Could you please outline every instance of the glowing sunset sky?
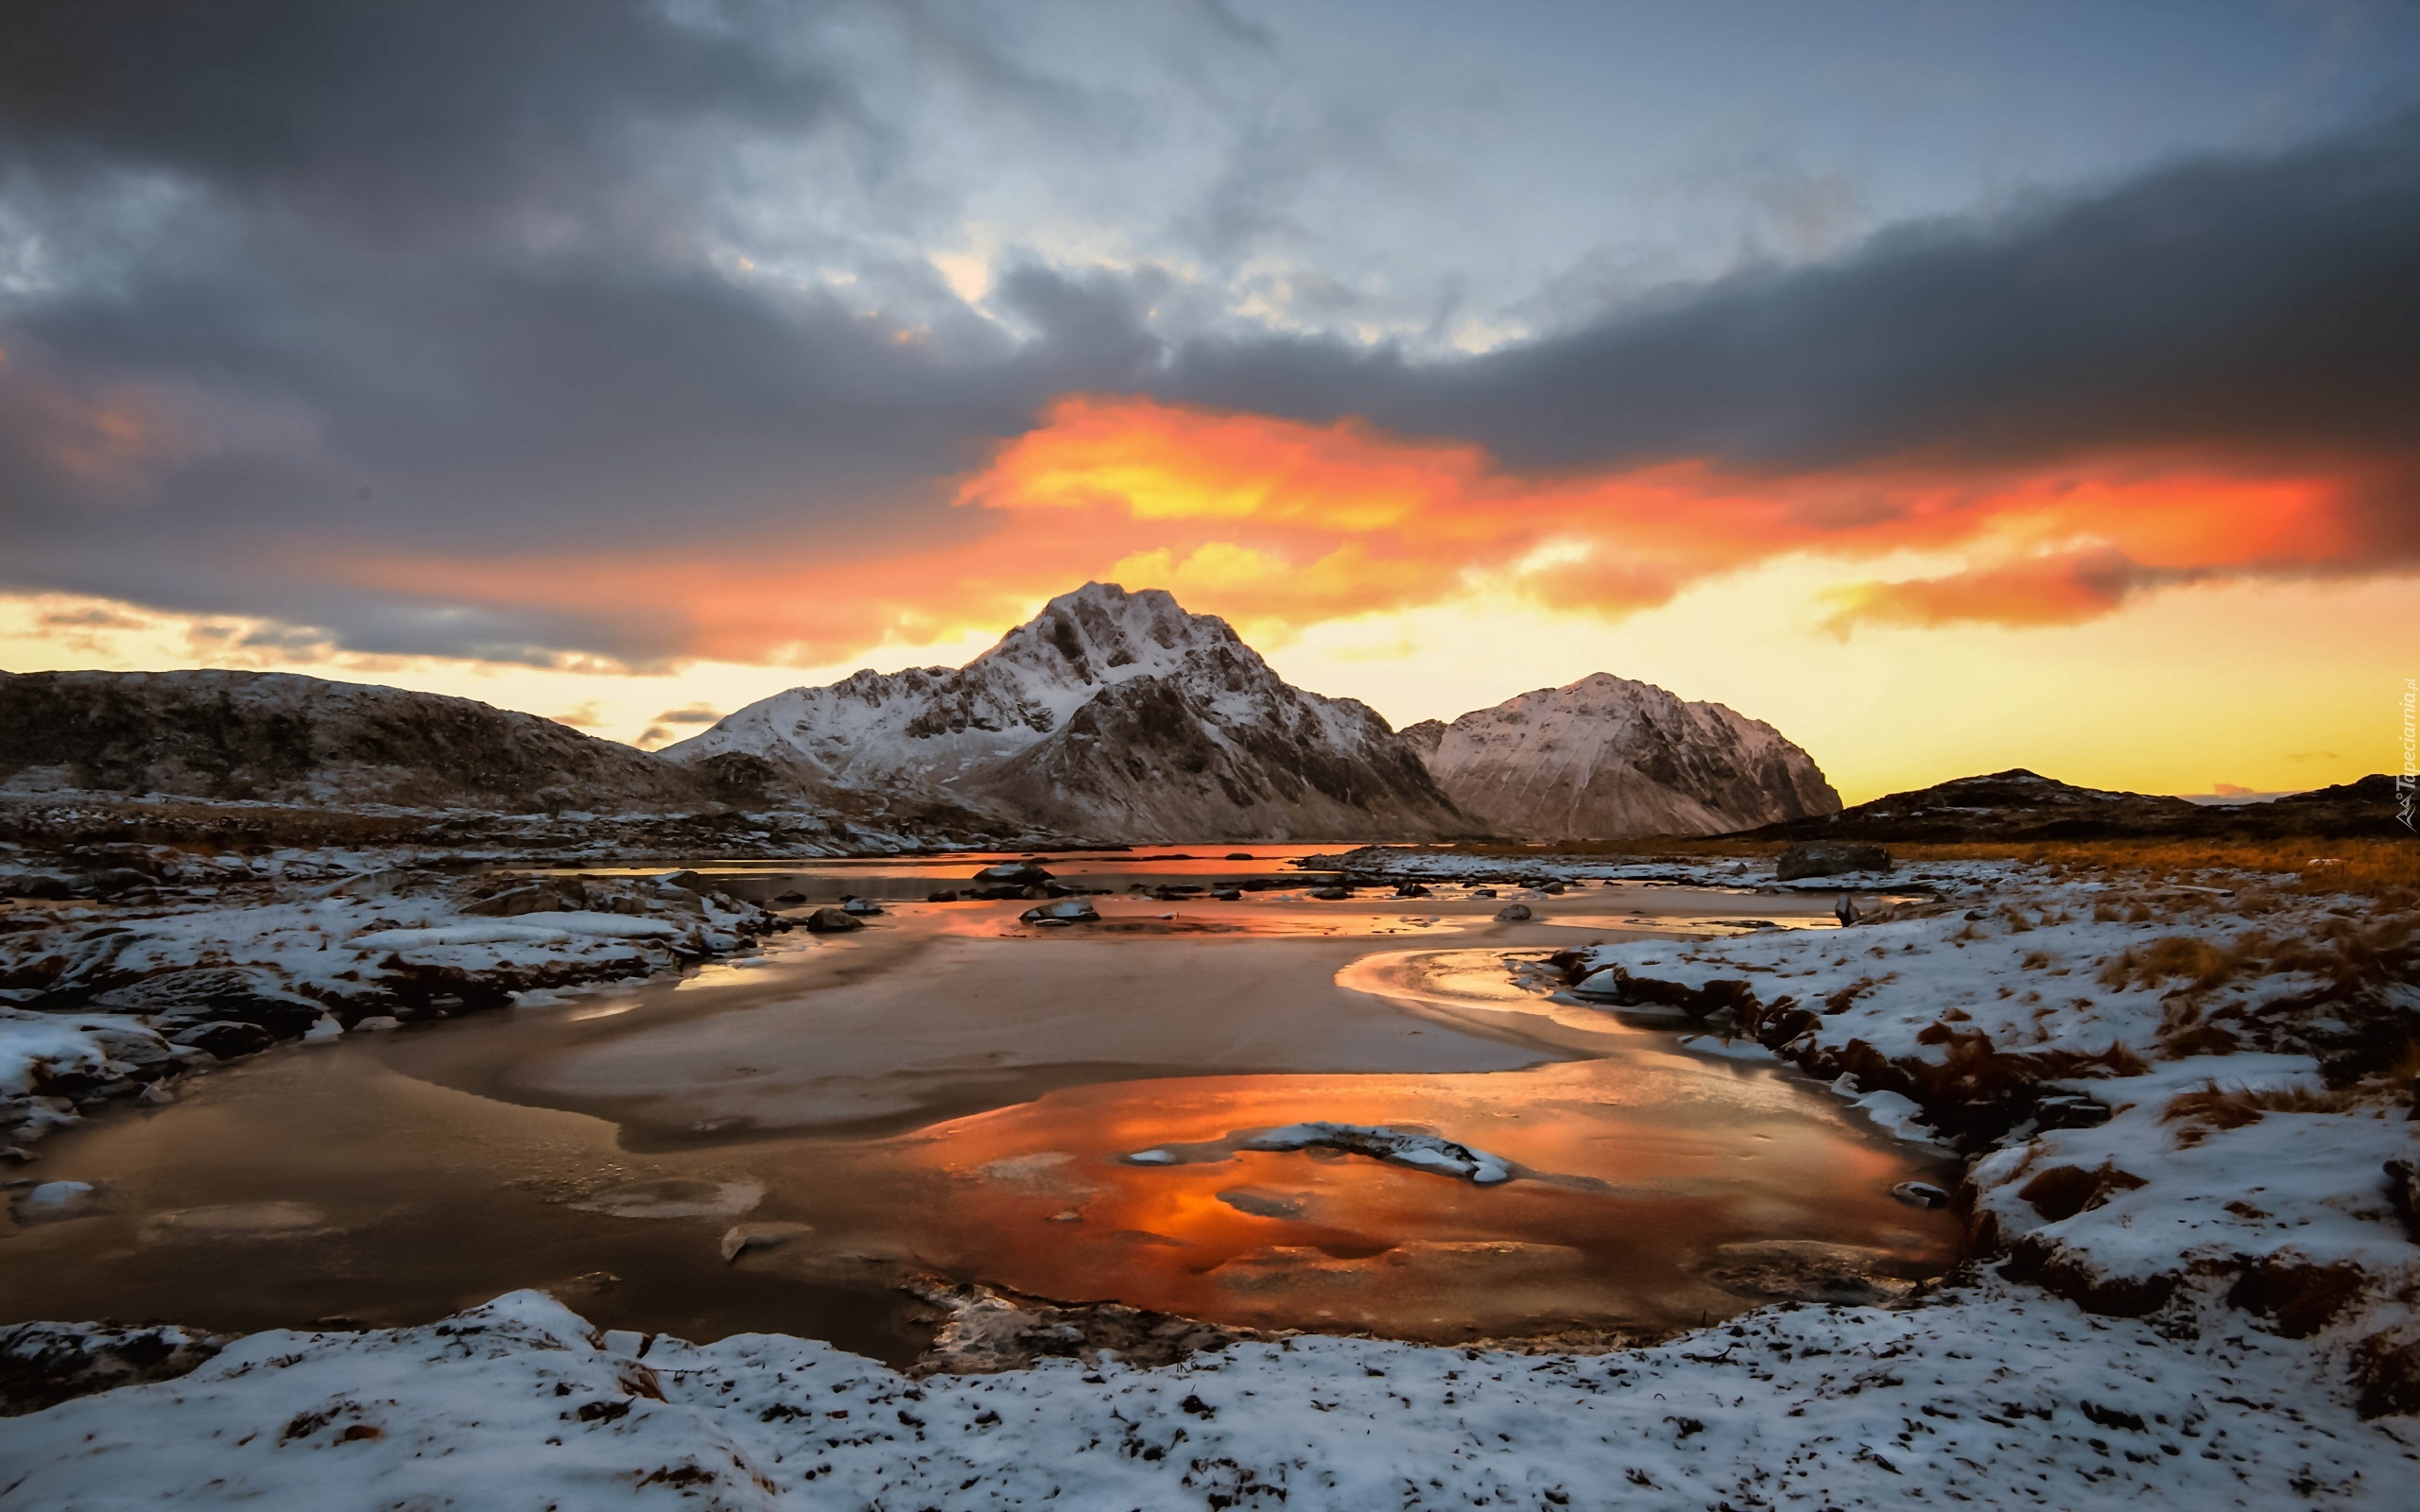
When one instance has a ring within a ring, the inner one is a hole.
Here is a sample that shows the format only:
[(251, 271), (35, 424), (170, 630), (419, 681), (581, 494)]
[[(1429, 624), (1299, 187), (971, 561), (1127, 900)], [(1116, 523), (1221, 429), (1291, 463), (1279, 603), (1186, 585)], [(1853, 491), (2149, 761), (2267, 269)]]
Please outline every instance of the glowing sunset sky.
[(2009, 765), (2154, 792), (2303, 788), (2400, 766), (2400, 694), (2420, 664), (2420, 16), (2409, 4), (1043, 4), (547, 0), (471, 8), (287, 0), (21, 4), (0, 9), (0, 668), (256, 666), (464, 694), (653, 746), (782, 686), (973, 655), (1054, 593), (1099, 577), (1226, 616), (1291, 679), (1409, 723), (1605, 669), (1765, 717), (1812, 750), (1848, 799)]

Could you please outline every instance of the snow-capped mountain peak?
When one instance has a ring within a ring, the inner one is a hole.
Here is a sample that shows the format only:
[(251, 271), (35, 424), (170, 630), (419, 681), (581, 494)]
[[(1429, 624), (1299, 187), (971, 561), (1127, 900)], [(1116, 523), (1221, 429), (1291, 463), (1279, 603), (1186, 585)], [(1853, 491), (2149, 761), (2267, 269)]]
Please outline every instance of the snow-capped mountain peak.
[(1716, 833), (1840, 809), (1839, 799), (1810, 757), (1771, 726), (1719, 704), (1685, 701), (1654, 685), (1599, 672), (1559, 688), (1540, 689), (1444, 723), (1425, 722), (1405, 730), (1437, 782), (1457, 805), (1504, 834), (1559, 838), (1624, 838), (1651, 833)]
[(1114, 839), (1431, 836), (1466, 829), (1403, 741), (1365, 705), (1309, 695), (1286, 683), (1219, 617), (1187, 613), (1167, 592), (1092, 583), (1056, 598), (964, 667), (858, 673), (828, 687), (793, 689), (750, 706), (662, 754), (692, 765), (730, 753), (755, 758), (822, 800), (841, 805), (874, 795), (987, 806)]

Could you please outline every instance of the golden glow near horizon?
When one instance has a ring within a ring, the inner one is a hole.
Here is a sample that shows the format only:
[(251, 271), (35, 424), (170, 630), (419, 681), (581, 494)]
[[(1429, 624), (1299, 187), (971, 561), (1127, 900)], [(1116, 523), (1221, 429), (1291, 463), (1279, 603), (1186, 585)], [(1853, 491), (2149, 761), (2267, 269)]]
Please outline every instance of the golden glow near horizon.
[[(2024, 765), (2083, 785), (2173, 793), (2299, 790), (2396, 768), (2409, 626), (2420, 622), (2420, 579), (2204, 584), (2153, 592), (2080, 626), (1861, 627), (1843, 641), (1822, 627), (1842, 564), (1799, 556), (1702, 584), (1617, 622), (1481, 587), (1427, 607), (1340, 617), (1271, 638), (1269, 626), (1238, 625), (1286, 678), (1316, 693), (1362, 698), (1397, 725), (1455, 714), (1604, 670), (1763, 718), (1810, 750), (1849, 803), (1975, 772)], [(957, 665), (978, 654), (1018, 617), (940, 643), (890, 643), (814, 667), (703, 660), (648, 674), (238, 645), (258, 625), (60, 595), (0, 595), (0, 668), (146, 670), (233, 665), (456, 695), (562, 720), (596, 735), (656, 747), (705, 727), (664, 716), (726, 713), (787, 687), (835, 680), (860, 666)]]

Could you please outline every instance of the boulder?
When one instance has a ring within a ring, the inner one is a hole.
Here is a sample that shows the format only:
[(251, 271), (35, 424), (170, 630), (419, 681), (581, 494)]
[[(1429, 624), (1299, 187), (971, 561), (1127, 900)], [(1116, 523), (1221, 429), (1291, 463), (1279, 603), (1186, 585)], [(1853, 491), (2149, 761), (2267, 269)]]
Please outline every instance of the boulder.
[(960, 901), (960, 894), (957, 890), (942, 889), (929, 892), (925, 901), (929, 902), (955, 902)]
[(1894, 864), (1889, 850), (1880, 845), (1838, 841), (1809, 841), (1791, 844), (1777, 860), (1776, 879), (1782, 881), (1858, 871), (1889, 872)]
[(326, 1011), (322, 1004), (290, 989), (276, 972), (263, 968), (199, 967), (158, 972), (96, 996), (95, 1007), (152, 1016), (158, 1029), (175, 1043), (195, 1045), (228, 1059), (221, 1047), (250, 1040), (244, 1035), (199, 1041), (187, 1037), (190, 1031), (205, 1025), (227, 1023), (253, 1025), (275, 1039), (296, 1038), (309, 1031)]
[(879, 904), (870, 900), (858, 897), (852, 897), (844, 900), (841, 905), (843, 911), (853, 916), (867, 917), (882, 915), (885, 911)]
[(173, 1030), (167, 1037), (172, 1044), (203, 1051), (220, 1060), (233, 1060), (266, 1050), (276, 1042), (276, 1037), (258, 1025), (238, 1021), (216, 1021), (190, 1024)]
[(1325, 901), (1337, 901), (1350, 899), (1354, 894), (1349, 887), (1332, 885), (1314, 887), (1308, 890), (1306, 896), (1312, 899)]
[(466, 915), (481, 917), (518, 917), (534, 913), (564, 911), (565, 904), (558, 889), (547, 884), (535, 884), (511, 888), (464, 905), (460, 911)]
[(1098, 921), (1100, 916), (1090, 902), (1083, 898), (1063, 900), (1026, 910), (1019, 918), (1028, 924), (1059, 925)]
[(1016, 862), (996, 864), (983, 868), (975, 874), (972, 881), (988, 885), (1023, 886), (1037, 885), (1051, 879), (1053, 875), (1034, 862), (1022, 860)]
[(1517, 902), (1507, 905), (1498, 911), (1495, 917), (1499, 921), (1511, 922), (1525, 921), (1532, 919), (1532, 912), (1527, 905)]
[(857, 930), (864, 926), (859, 918), (839, 908), (823, 907), (817, 909), (806, 918), (805, 926), (809, 931), (819, 933), (838, 933)]

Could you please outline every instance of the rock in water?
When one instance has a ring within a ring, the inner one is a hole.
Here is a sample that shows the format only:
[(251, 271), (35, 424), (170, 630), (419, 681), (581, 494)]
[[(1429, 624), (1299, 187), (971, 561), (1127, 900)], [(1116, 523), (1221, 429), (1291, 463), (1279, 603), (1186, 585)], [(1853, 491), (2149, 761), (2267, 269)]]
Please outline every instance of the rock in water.
[(853, 931), (864, 927), (862, 919), (851, 913), (839, 908), (824, 907), (814, 910), (804, 922), (809, 931), (819, 933), (836, 933)]
[(1513, 922), (1530, 920), (1532, 917), (1532, 911), (1525, 904), (1515, 902), (1507, 905), (1498, 911), (1495, 917), (1499, 921)]
[(95, 1187), (90, 1183), (71, 1180), (61, 1180), (39, 1184), (23, 1193), (14, 1203), (15, 1218), (20, 1224), (30, 1225), (84, 1217), (104, 1211), (106, 1208)]
[(1030, 924), (1068, 924), (1098, 921), (1100, 917), (1089, 902), (1080, 898), (1071, 898), (1026, 910), (1020, 917), (1022, 921)]
[(1951, 1199), (1947, 1192), (1933, 1184), (1918, 1181), (1906, 1181), (1895, 1185), (1891, 1189), (1892, 1196), (1910, 1205), (1929, 1210), (1937, 1210), (1947, 1206)]
[(988, 866), (976, 872), (972, 880), (988, 885), (1022, 886), (1038, 885), (1053, 879), (1053, 874), (1029, 859)]
[(1445, 723), (1429, 720), (1405, 730), (1445, 796), (1493, 832), (1524, 839), (1618, 839), (1649, 834), (1710, 834), (1840, 810), (1840, 799), (1809, 755), (1769, 726), (1717, 704), (1685, 702), (1661, 688), (1599, 673), (1561, 688), (1538, 690)]
[(1879, 845), (1834, 841), (1811, 841), (1790, 845), (1780, 856), (1776, 866), (1776, 880), (1785, 881), (1858, 871), (1889, 872), (1894, 865), (1889, 850)]
[(794, 689), (745, 708), (663, 754), (699, 768), (731, 755), (763, 762), (797, 791), (845, 815), (910, 802), (983, 812), (1003, 822), (1132, 840), (1311, 838), (1342, 833), (1413, 840), (1468, 833), (1477, 828), (1445, 799), (1412, 748), (1366, 705), (1305, 693), (1286, 683), (1219, 618), (1187, 614), (1167, 593), (1093, 583), (1060, 598), (965, 667), (859, 673), (829, 687)]

